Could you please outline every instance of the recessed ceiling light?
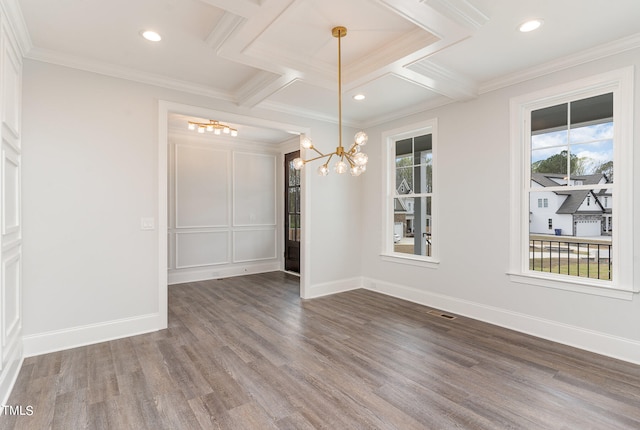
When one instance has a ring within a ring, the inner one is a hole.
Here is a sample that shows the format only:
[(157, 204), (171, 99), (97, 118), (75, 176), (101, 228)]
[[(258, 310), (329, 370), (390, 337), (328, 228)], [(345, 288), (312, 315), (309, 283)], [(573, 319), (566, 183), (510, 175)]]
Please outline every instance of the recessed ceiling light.
[(141, 32), (142, 37), (143, 37), (147, 40), (151, 41), (156, 42), (160, 41), (162, 39), (160, 35), (157, 32), (149, 30), (145, 30)]
[(353, 99), (357, 101), (360, 101), (365, 99), (366, 98), (364, 94), (357, 94), (353, 96)]
[(541, 27), (543, 23), (543, 19), (534, 19), (526, 21), (518, 26), (518, 30), (521, 32), (529, 32), (537, 29)]

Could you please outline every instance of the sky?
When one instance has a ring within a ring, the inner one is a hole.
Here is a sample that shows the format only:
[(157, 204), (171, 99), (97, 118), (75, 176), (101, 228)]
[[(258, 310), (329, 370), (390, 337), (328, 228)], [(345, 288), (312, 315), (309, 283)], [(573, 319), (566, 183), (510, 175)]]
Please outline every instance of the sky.
[[(576, 154), (578, 158), (584, 158), (586, 170), (584, 174), (594, 173), (594, 169), (605, 162), (613, 160), (613, 122), (597, 124), (575, 128), (570, 130), (561, 130), (532, 136), (531, 149), (531, 163), (546, 159), (555, 154), (559, 154), (563, 150), (569, 150), (572, 154)], [(570, 147), (569, 149), (567, 143), (570, 140)]]

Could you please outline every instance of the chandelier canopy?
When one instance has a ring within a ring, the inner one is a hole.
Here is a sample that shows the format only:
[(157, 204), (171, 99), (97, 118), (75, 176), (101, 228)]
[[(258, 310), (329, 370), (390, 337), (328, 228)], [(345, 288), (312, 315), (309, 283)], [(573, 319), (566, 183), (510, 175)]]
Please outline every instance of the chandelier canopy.
[(316, 160), (327, 159), (318, 169), (318, 174), (325, 177), (329, 172), (329, 163), (334, 156), (339, 159), (334, 166), (334, 171), (339, 174), (350, 172), (352, 176), (358, 176), (364, 172), (368, 161), (368, 157), (365, 153), (361, 152), (361, 147), (367, 143), (368, 137), (364, 131), (360, 131), (355, 135), (353, 143), (348, 150), (343, 147), (342, 138), (342, 89), (341, 56), (341, 38), (347, 35), (347, 31), (346, 27), (339, 26), (332, 28), (332, 35), (338, 39), (338, 106), (339, 128), (339, 142), (335, 151), (331, 153), (325, 154), (318, 150), (313, 144), (310, 138), (303, 134), (301, 137), (301, 146), (305, 149), (314, 150), (318, 155), (309, 159), (297, 158), (293, 160), (293, 165), (296, 170), (300, 170), (305, 164)]

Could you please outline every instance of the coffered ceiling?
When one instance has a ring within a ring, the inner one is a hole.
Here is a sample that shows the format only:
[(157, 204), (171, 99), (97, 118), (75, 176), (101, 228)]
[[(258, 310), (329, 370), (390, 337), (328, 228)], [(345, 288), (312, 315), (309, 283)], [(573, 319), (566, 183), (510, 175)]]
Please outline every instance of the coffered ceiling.
[[(10, 0), (18, 5), (28, 29), (26, 57), (228, 100), (246, 111), (262, 108), (335, 121), (337, 116), (337, 39), (330, 34), (335, 25), (348, 27), (348, 34), (342, 41), (343, 89), (343, 118), (348, 125), (366, 126), (453, 101), (470, 99), (485, 91), (599, 55), (610, 50), (622, 50), (640, 46), (637, 21), (640, 16), (639, 0), (178, 0)], [(537, 32), (519, 33), (516, 26), (532, 17), (544, 19), (544, 24)], [(150, 42), (139, 36), (143, 29), (153, 29), (163, 36), (160, 42)], [(367, 97), (358, 103), (350, 97), (359, 92)]]

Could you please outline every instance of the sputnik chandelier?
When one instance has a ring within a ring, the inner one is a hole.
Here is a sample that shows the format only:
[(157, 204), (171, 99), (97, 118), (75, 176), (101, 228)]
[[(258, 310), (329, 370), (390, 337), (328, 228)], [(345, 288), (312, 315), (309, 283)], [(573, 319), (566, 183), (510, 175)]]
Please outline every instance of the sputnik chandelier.
[(329, 171), (329, 163), (334, 156), (340, 160), (334, 165), (335, 173), (342, 174), (349, 170), (352, 176), (358, 176), (364, 172), (368, 161), (368, 157), (365, 153), (361, 152), (361, 147), (367, 143), (368, 137), (366, 133), (362, 131), (356, 133), (353, 144), (347, 150), (343, 147), (342, 140), (342, 93), (341, 60), (341, 38), (347, 35), (347, 28), (340, 26), (332, 28), (332, 35), (338, 39), (338, 104), (339, 126), (339, 143), (335, 151), (331, 153), (325, 154), (320, 151), (314, 146), (312, 141), (305, 135), (301, 135), (301, 146), (305, 149), (314, 150), (318, 155), (307, 160), (300, 158), (293, 159), (293, 165), (296, 170), (300, 170), (305, 164), (316, 160), (327, 159), (318, 169), (318, 174), (322, 176), (328, 175)]
[(205, 131), (212, 132), (216, 135), (229, 134), (234, 137), (238, 136), (238, 131), (225, 124), (223, 124), (218, 121), (211, 120), (207, 123), (201, 123), (189, 121), (188, 124), (188, 130), (196, 130), (200, 133), (204, 133)]

